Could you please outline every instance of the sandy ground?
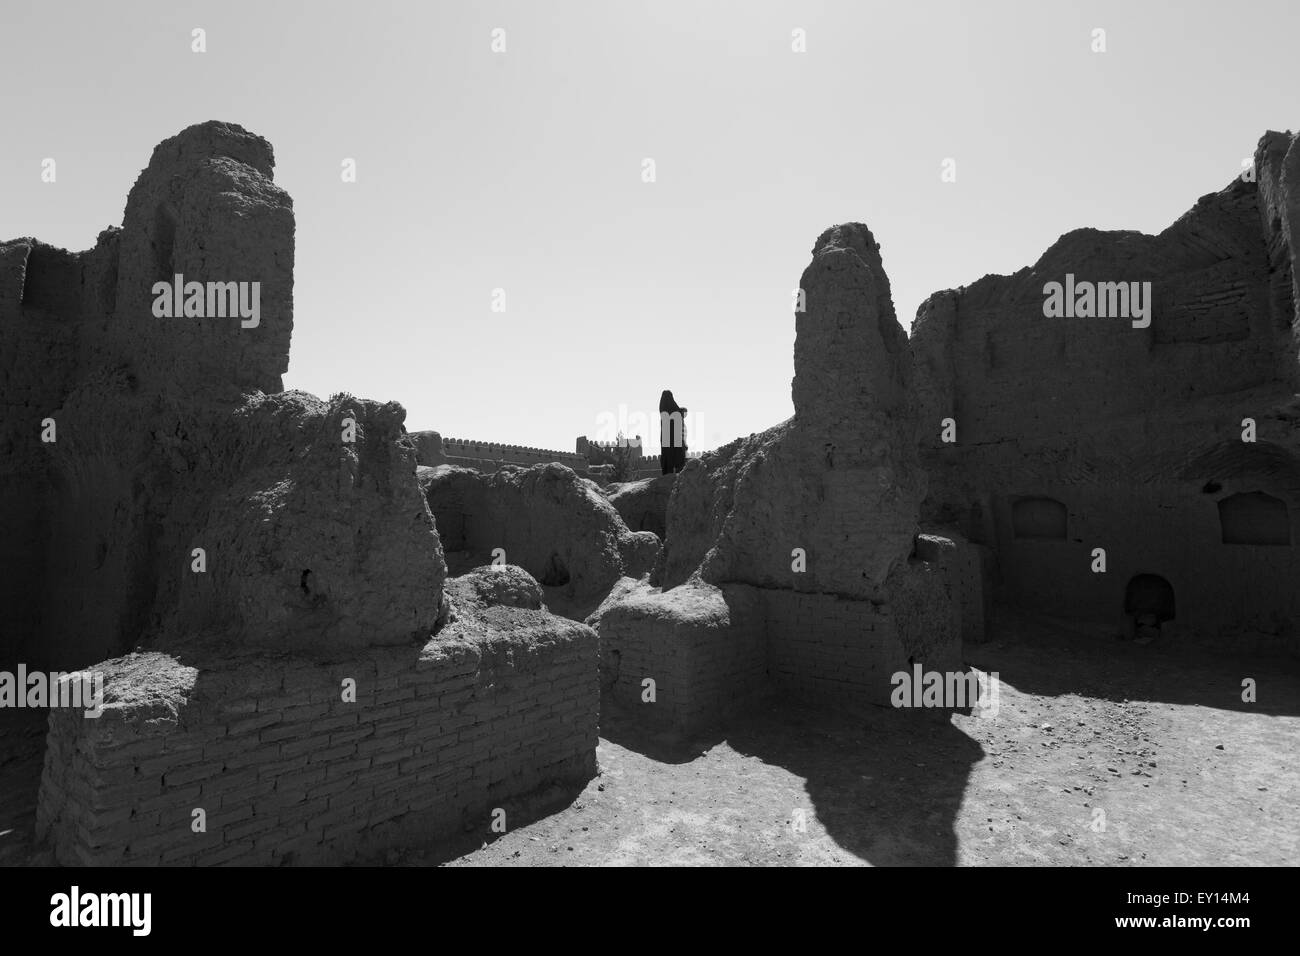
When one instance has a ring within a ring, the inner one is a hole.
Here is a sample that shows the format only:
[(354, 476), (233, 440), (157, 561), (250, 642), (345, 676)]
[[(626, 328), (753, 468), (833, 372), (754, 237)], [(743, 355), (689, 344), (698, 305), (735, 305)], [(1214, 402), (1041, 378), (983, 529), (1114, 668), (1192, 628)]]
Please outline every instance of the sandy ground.
[[(640, 731), (633, 714), (606, 714), (598, 754), (601, 773), (577, 796), (556, 795), (553, 814), (492, 837), (467, 832), (459, 843), (387, 855), (389, 863), (469, 865), (1296, 865), (1300, 860), (1300, 666), (1293, 660), (1212, 657), (1166, 641), (1137, 647), (1057, 624), (1005, 626), (998, 641), (967, 648), (969, 662), (1000, 677), (1000, 709), (995, 717), (878, 707), (853, 718), (785, 703), (762, 709), (685, 743)], [(0, 864), (31, 862), (31, 832), (42, 751), (43, 714), (27, 711), (0, 712)], [(1242, 702), (1242, 678), (1257, 680), (1257, 703)]]

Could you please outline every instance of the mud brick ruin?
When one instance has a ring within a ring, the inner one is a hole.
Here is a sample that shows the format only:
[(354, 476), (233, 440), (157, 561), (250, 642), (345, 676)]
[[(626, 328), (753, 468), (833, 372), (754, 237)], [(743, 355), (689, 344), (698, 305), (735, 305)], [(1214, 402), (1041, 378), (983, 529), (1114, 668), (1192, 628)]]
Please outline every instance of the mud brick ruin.
[(666, 539), (653, 582), (629, 582), (590, 619), (601, 635), (602, 679), (614, 701), (636, 707), (646, 678), (655, 680), (656, 706), (647, 712), (685, 730), (710, 722), (774, 689), (826, 702), (858, 704), (888, 702), (891, 674), (917, 659), (939, 669), (960, 666), (959, 564), (944, 547), (916, 552), (919, 508), (925, 485), (916, 443), (917, 421), (909, 383), (913, 372), (906, 334), (898, 323), (876, 242), (865, 225), (851, 224), (832, 228), (818, 238), (799, 286), (806, 292), (806, 312), (797, 315), (793, 419), (705, 456), (678, 475), (666, 515)]
[[(921, 417), (922, 457), (931, 480), (923, 520), (950, 527), (995, 552), (998, 600), (1086, 621), (1115, 622), (1123, 631), (1154, 627), (1183, 641), (1201, 636), (1294, 648), (1300, 616), (1300, 525), (1300, 447), (1297, 354), (1300, 343), (1295, 231), (1300, 220), (1300, 147), (1292, 134), (1266, 133), (1257, 147), (1253, 173), (1206, 197), (1159, 236), (1081, 229), (1063, 236), (1030, 268), (932, 296), (920, 309), (912, 334)], [(1120, 319), (1043, 317), (1043, 287), (1068, 275), (1098, 282), (1149, 281), (1154, 301), (1148, 328)], [(1105, 549), (1106, 573), (1091, 573), (1092, 552)], [(956, 442), (942, 441), (944, 418), (955, 420)]]
[[(36, 833), (60, 863), (331, 863), (487, 825), (494, 810), (527, 814), (540, 793), (578, 788), (594, 773), (598, 722), (618, 717), (690, 733), (773, 695), (850, 708), (889, 702), (891, 675), (912, 665), (960, 671), (963, 641), (982, 641), (1000, 604), (1090, 618), (1122, 636), (1182, 640), (1204, 631), (1295, 648), (1300, 438), (1296, 363), (1300, 325), (1294, 229), (1300, 221), (1300, 146), (1292, 134), (1267, 133), (1257, 150), (1255, 174), (1207, 197), (1161, 235), (1080, 230), (1061, 238), (1033, 267), (930, 297), (908, 338), (897, 319), (877, 240), (863, 224), (835, 225), (818, 237), (800, 283), (807, 300), (796, 316), (792, 419), (691, 460), (682, 473), (611, 486), (588, 478), (587, 456), (406, 433), (401, 405), (282, 390), (292, 331), (294, 223), (291, 199), (273, 183), (271, 145), (235, 125), (205, 122), (161, 143), (129, 195), (123, 222), (79, 254), (23, 238), (0, 244), (0, 385), (4, 395), (0, 579), (14, 616), (0, 643), (5, 660), (105, 674), (104, 714), (51, 710)], [(1151, 322), (1044, 316), (1044, 285), (1069, 276), (1081, 281), (1152, 283)], [(151, 288), (180, 274), (188, 280), (261, 283), (261, 319), (155, 317)]]
[[(105, 673), (105, 712), (95, 719), (75, 710), (52, 711), (36, 828), (61, 863), (115, 863), (332, 861), (446, 832), (544, 786), (584, 782), (594, 771), (598, 693), (595, 632), (542, 610), (536, 590), (470, 576), (449, 583), (440, 539), (421, 489), (400, 405), (281, 391), (292, 328), (293, 213), (290, 198), (272, 182), (273, 156), (269, 143), (233, 125), (207, 122), (160, 144), (130, 194), (122, 228), (106, 230), (88, 253), (71, 254), (25, 239), (0, 246), (0, 327), (4, 342), (6, 520), (23, 533), (5, 540), (0, 572), (23, 616), (5, 637), (5, 656), (55, 669), (92, 668)], [(257, 328), (242, 328), (238, 319), (155, 318), (150, 287), (176, 273), (194, 280), (262, 282), (262, 314)], [(47, 417), (57, 426), (55, 442), (39, 441)], [(206, 834), (191, 829), (197, 810), (206, 816)]]

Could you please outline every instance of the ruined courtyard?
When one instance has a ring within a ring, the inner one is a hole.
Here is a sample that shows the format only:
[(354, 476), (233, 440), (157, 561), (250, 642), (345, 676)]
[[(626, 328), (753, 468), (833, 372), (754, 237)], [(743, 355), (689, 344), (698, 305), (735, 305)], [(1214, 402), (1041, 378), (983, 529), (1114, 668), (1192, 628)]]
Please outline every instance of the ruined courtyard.
[[(51, 673), (49, 687), (97, 688), (95, 707), (0, 712), (0, 861), (95, 865), (578, 864), (1294, 864), (1300, 689), (1300, 278), (1293, 225), (1300, 221), (1300, 136), (1269, 131), (1257, 143), (1252, 177), (1233, 179), (1158, 235), (1081, 229), (1063, 236), (1031, 267), (930, 296), (908, 334), (898, 322), (880, 241), (864, 223), (833, 224), (816, 237), (797, 285), (791, 419), (688, 459), (680, 472), (616, 482), (582, 438), (573, 452), (445, 439), (436, 428), (409, 432), (401, 403), (283, 389), (294, 322), (294, 202), (275, 182), (272, 144), (237, 125), (209, 121), (160, 143), (128, 196), (122, 223), (77, 254), (25, 238), (0, 243), (0, 382), (4, 395), (0, 571), (7, 607), (0, 671)], [(1070, 290), (1068, 314), (1044, 305), (1050, 286)]]

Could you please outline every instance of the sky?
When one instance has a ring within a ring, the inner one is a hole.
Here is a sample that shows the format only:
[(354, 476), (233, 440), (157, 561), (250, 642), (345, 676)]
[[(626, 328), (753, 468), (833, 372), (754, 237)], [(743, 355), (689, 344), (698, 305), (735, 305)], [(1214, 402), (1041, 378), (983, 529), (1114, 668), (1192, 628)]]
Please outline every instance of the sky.
[[(0, 239), (29, 235), (72, 250), (89, 249), (102, 228), (120, 224), (127, 194), (158, 141), (206, 119), (236, 122), (274, 144), (277, 183), (293, 196), (297, 223), (294, 332), (286, 387), (402, 402), (409, 430), (437, 429), (445, 436), (571, 450), (578, 435), (606, 438), (612, 422), (640, 432), (666, 387), (687, 408), (690, 445), (697, 452), (766, 428), (792, 415), (793, 294), (817, 236), (832, 223), (863, 221), (878, 239), (899, 319), (906, 328), (929, 294), (1030, 265), (1063, 233), (1085, 226), (1158, 232), (1237, 174), (1265, 130), (1300, 127), (1295, 49), (1300, 7), (1294, 0), (1223, 2), (829, 2), (758, 0), (513, 0), (498, 2), (77, 2), (0, 0)], [(41, 182), (43, 159), (57, 160), (57, 181)], [(194, 28), (206, 31), (206, 52), (192, 52)], [(356, 160), (356, 182), (343, 182), (343, 160)]]

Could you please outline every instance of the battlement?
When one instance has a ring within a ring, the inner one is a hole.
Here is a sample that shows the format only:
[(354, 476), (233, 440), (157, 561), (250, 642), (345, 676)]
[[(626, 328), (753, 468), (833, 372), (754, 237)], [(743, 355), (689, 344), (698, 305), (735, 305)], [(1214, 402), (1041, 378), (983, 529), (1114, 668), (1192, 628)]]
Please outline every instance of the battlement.
[(557, 462), (585, 475), (590, 463), (586, 456), (545, 448), (454, 437), (445, 438), (435, 430), (409, 433), (416, 447), (418, 462), (423, 465), (432, 466), (444, 464), (473, 468), (480, 471), (492, 472), (507, 464), (527, 466)]
[(450, 438), (443, 438), (444, 447), (452, 445), (479, 448), (486, 448), (499, 449), (507, 452), (558, 455), (570, 455), (574, 454), (551, 449), (547, 449), (531, 446), (523, 446), (470, 439)]

